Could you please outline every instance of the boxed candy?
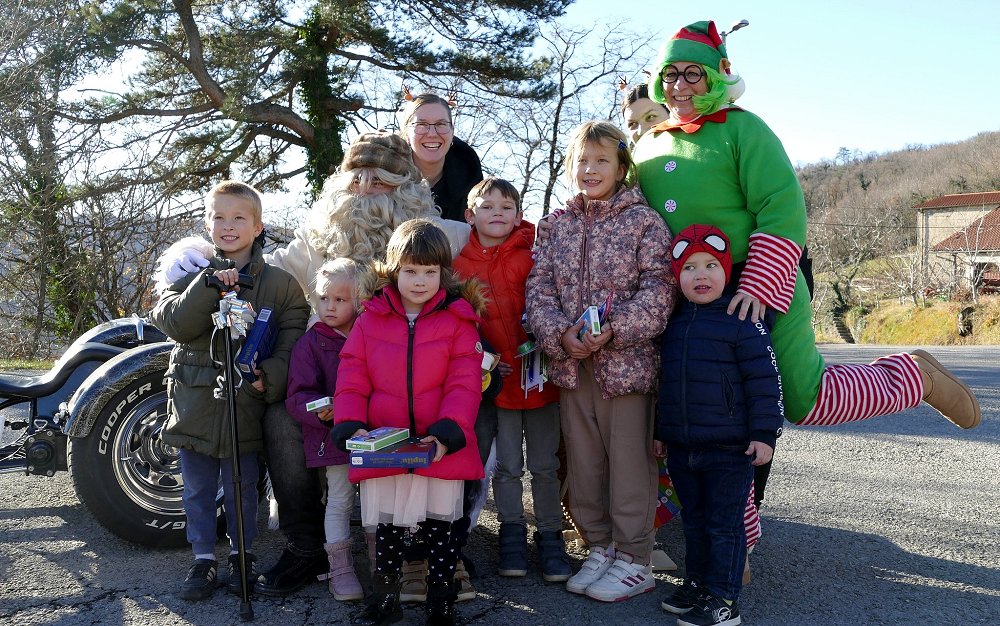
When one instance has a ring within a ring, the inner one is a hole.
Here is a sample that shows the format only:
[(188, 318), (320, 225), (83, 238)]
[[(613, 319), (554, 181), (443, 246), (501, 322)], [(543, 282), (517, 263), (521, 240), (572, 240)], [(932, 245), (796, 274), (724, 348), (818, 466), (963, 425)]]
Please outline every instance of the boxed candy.
[(388, 447), (372, 451), (351, 451), (350, 463), (352, 467), (361, 468), (416, 468), (429, 466), (435, 456), (436, 446), (433, 442), (423, 443), (417, 438), (409, 438)]
[(352, 437), (346, 441), (346, 449), (353, 451), (377, 451), (383, 449), (407, 439), (410, 431), (406, 428), (381, 427), (362, 435)]

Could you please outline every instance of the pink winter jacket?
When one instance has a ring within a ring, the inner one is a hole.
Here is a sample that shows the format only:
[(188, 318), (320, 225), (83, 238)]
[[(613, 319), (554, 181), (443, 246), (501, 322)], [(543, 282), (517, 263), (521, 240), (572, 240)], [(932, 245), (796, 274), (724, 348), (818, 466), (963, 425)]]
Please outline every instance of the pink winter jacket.
[[(441, 290), (427, 303), (412, 324), (407, 320), (398, 290), (386, 283), (363, 305), (364, 310), (356, 322), (341, 353), (335, 396), (335, 439), (340, 446), (358, 427), (370, 430), (383, 426), (409, 428), (413, 436), (433, 435), (447, 445), (449, 451), (443, 458), (427, 467), (414, 469), (415, 474), (444, 479), (470, 480), (482, 478), (484, 474), (474, 431), (474, 426), (481, 397), (482, 350), (476, 325), (478, 318), (472, 305), (465, 299)], [(349, 477), (352, 482), (404, 473), (407, 469), (362, 469), (351, 467)]]
[(614, 293), (610, 322), (614, 333), (611, 341), (593, 355), (595, 377), (605, 399), (632, 393), (653, 393), (658, 387), (659, 351), (654, 341), (664, 329), (675, 303), (675, 283), (669, 261), (671, 235), (662, 218), (649, 207), (638, 187), (624, 188), (607, 201), (585, 202), (581, 194), (567, 202), (567, 211), (558, 217), (549, 238), (540, 248), (527, 283), (527, 314), (530, 327), (551, 359), (550, 378), (559, 387), (574, 389), (578, 386), (578, 360), (569, 358), (561, 346), (562, 335), (580, 316), (586, 307), (603, 303), (609, 294)]

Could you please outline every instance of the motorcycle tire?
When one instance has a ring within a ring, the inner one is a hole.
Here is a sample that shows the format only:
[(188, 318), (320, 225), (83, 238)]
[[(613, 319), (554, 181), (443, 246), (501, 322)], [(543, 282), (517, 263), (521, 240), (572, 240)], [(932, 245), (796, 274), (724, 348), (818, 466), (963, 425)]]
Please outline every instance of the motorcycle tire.
[[(186, 545), (186, 520), (182, 499), (183, 485), (178, 450), (161, 442), (160, 434), (167, 420), (167, 394), (163, 371), (138, 378), (108, 400), (100, 413), (88, 437), (71, 439), (68, 456), (73, 484), (79, 499), (102, 526), (125, 540), (150, 547), (178, 547)], [(220, 489), (218, 509), (221, 513), (222, 495)]]

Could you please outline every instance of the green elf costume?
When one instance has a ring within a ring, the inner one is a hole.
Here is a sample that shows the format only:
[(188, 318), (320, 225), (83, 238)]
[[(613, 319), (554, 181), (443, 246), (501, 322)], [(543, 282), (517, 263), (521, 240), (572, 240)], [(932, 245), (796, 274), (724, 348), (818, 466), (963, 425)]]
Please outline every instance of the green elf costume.
[[(803, 195), (792, 166), (779, 140), (758, 116), (732, 105), (732, 96), (713, 107), (710, 95), (693, 96), (695, 115), (679, 121), (671, 109), (671, 118), (650, 130), (638, 142), (634, 151), (639, 183), (651, 207), (663, 217), (673, 233), (695, 223), (712, 224), (723, 230), (730, 239), (737, 290), (779, 313), (771, 332), (783, 385), (786, 419), (801, 425), (834, 425), (901, 411), (926, 401), (956, 425), (969, 429), (980, 423), (980, 407), (970, 389), (923, 350), (886, 356), (866, 365), (826, 366), (815, 345), (808, 292), (798, 266), (806, 235), (806, 213)], [(672, 108), (664, 90), (675, 87), (662, 81), (661, 74), (672, 62), (694, 63), (717, 72), (724, 84), (742, 88), (741, 80), (731, 76), (725, 45), (711, 20), (685, 26), (664, 45), (648, 87), (651, 98)], [(710, 94), (717, 79), (706, 73)], [(673, 68), (683, 73), (687, 66)]]

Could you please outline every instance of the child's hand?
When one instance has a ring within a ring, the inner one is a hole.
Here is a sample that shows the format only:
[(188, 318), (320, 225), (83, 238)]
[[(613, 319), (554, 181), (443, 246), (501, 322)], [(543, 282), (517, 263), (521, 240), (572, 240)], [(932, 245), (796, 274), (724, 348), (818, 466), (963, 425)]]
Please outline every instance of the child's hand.
[(216, 277), (232, 291), (239, 291), (239, 288), (236, 284), (239, 277), (239, 271), (233, 267), (232, 269), (218, 270), (214, 271), (214, 276)]
[(320, 410), (316, 413), (317, 418), (321, 421), (325, 422), (333, 420), (334, 416), (333, 409), (328, 407)]
[(363, 428), (360, 428), (354, 432), (351, 436), (352, 437), (367, 436), (370, 432)]
[(581, 360), (590, 356), (591, 350), (584, 345), (578, 338), (578, 334), (583, 327), (585, 320), (581, 320), (569, 328), (563, 334), (561, 340), (561, 345), (566, 353), (572, 358)]
[(255, 370), (255, 374), (258, 378), (252, 382), (251, 385), (254, 389), (263, 394), (265, 388), (263, 379), (260, 376), (260, 370)]
[(419, 440), (423, 443), (428, 443), (433, 442), (436, 444), (435, 451), (435, 455), (431, 462), (438, 462), (447, 452), (447, 447), (443, 444), (433, 435), (429, 435)]
[(582, 342), (585, 347), (592, 353), (597, 351), (609, 342), (613, 336), (613, 331), (609, 323), (605, 323), (602, 327), (602, 331), (600, 335), (595, 336), (588, 332), (584, 336)]
[(751, 321), (756, 322), (762, 318), (766, 312), (766, 306), (757, 298), (743, 291), (737, 290), (736, 294), (732, 299), (726, 312), (731, 315), (739, 308), (739, 319), (745, 321), (748, 311), (751, 313)]
[(666, 456), (667, 451), (666, 444), (657, 440), (653, 440), (653, 455), (658, 458), (662, 458)]
[(753, 467), (763, 465), (771, 461), (773, 454), (773, 448), (770, 446), (761, 442), (755, 441), (751, 441), (749, 446), (745, 453), (748, 456), (753, 457), (752, 462)]
[(501, 377), (505, 377), (510, 376), (513, 372), (513, 367), (510, 365), (501, 361), (497, 366), (497, 371)]

